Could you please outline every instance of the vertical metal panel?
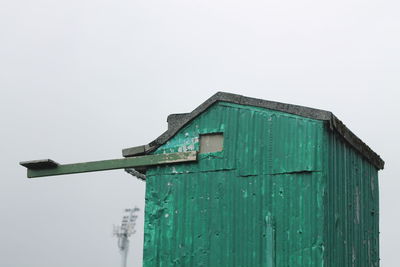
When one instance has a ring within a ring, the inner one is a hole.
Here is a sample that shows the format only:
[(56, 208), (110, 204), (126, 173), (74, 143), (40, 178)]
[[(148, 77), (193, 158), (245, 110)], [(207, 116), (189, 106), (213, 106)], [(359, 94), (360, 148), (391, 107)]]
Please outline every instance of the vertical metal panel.
[[(187, 164), (150, 168), (147, 174), (145, 220), (144, 266), (275, 266), (323, 266), (324, 245), (323, 241), (324, 225), (323, 200), (325, 188), (324, 176), (320, 169), (321, 163), (322, 122), (306, 119), (296, 116), (268, 110), (224, 103), (217, 103), (189, 124), (167, 143), (159, 148), (155, 153), (167, 153), (198, 149), (198, 134), (217, 132), (224, 132), (224, 151), (200, 155), (198, 164)], [(294, 157), (288, 153), (296, 153)]]
[(271, 155), (272, 165), (272, 173), (282, 173), (302, 171), (322, 171), (322, 157), (323, 123), (319, 121), (312, 120), (295, 116), (290, 116), (279, 114), (272, 114), (272, 151)]
[(274, 217), (270, 214), (269, 213), (266, 217), (266, 245), (266, 256), (267, 260), (266, 265), (268, 266), (275, 267), (276, 265), (276, 256), (275, 252), (276, 248), (276, 237), (275, 232), (276, 234), (275, 226), (275, 222)]
[(323, 201), (324, 183), (322, 174), (318, 172), (312, 173), (299, 173), (272, 175), (272, 212), (276, 219), (276, 251), (277, 259), (276, 266), (323, 266), (323, 254), (324, 250), (323, 237), (323, 226), (324, 222), (323, 213)]
[(329, 132), (326, 137), (328, 150), (326, 162), (327, 162), (327, 190), (325, 211), (327, 224), (325, 229), (327, 245), (326, 260), (328, 266), (333, 267), (340, 266), (363, 267), (374, 267), (379, 266), (379, 211), (378, 188), (378, 170), (339, 137), (332, 132)]
[(239, 119), (240, 129), (238, 135), (238, 141), (236, 153), (237, 155), (239, 176), (245, 176), (256, 175), (264, 173), (268, 173), (269, 167), (268, 162), (264, 162), (267, 158), (270, 147), (269, 134), (269, 119), (271, 115), (267, 110), (262, 110), (246, 108), (239, 108)]
[(322, 171), (323, 135), (324, 125), (322, 121), (318, 121), (270, 110), (251, 107), (245, 107), (233, 104), (223, 104), (226, 106), (239, 108), (239, 123), (240, 127), (238, 135), (237, 154), (239, 172), (241, 176), (246, 176), (262, 174), (274, 174), (307, 171)]

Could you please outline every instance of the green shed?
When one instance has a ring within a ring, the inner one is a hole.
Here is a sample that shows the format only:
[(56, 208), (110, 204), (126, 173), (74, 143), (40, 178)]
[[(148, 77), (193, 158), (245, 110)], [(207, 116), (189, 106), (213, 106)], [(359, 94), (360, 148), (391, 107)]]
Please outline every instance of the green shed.
[(218, 92), (190, 113), (169, 115), (168, 120), (168, 130), (148, 145), (125, 149), (122, 154), (126, 157), (182, 152), (199, 151), (197, 161), (177, 164), (151, 166), (139, 170), (146, 173), (146, 192), (143, 266), (239, 266), (243, 267), (264, 266), (268, 267), (301, 266), (360, 267), (379, 266), (379, 204), (378, 171), (384, 167), (384, 161), (355, 135), (338, 119), (330, 112), (311, 108), (256, 99), (228, 93)]

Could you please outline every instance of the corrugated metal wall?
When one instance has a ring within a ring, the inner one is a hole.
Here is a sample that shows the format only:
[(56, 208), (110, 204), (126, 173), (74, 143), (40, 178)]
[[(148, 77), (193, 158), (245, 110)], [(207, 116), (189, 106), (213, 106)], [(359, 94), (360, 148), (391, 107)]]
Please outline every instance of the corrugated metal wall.
[(379, 266), (379, 203), (378, 180), (378, 173), (377, 169), (364, 159), (339, 137), (335, 134), (327, 131), (327, 142), (328, 152), (326, 161), (327, 165), (326, 173), (327, 177), (327, 190), (325, 212), (327, 222), (325, 230), (326, 248), (326, 266), (333, 267), (341, 266), (362, 267), (374, 267)]
[(323, 122), (263, 109), (237, 105), (220, 102), (214, 105), (184, 128), (173, 138), (154, 153), (198, 150), (199, 133), (224, 132), (224, 151), (201, 155), (198, 163), (156, 167), (148, 170), (146, 186), (145, 230), (143, 266), (291, 266), (323, 266), (324, 246), (323, 242), (324, 226), (324, 213), (323, 209), (325, 186), (325, 178), (323, 170), (324, 138)]

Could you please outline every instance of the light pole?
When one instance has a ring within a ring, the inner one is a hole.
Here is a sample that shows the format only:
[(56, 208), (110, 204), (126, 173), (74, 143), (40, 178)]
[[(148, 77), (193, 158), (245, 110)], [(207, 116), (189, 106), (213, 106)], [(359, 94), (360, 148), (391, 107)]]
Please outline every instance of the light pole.
[(121, 265), (122, 267), (126, 267), (128, 250), (129, 248), (129, 237), (137, 231), (134, 230), (135, 224), (135, 222), (138, 216), (135, 213), (139, 211), (139, 208), (136, 207), (132, 209), (125, 209), (125, 214), (127, 215), (124, 215), (122, 220), (121, 225), (114, 226), (114, 228), (113, 235), (117, 237), (118, 239), (118, 247), (120, 251), (121, 255)]

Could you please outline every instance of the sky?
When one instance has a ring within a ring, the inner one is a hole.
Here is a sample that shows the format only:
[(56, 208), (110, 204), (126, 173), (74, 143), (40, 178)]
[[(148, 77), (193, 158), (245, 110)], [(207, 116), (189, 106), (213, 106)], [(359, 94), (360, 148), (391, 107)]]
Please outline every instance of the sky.
[(166, 117), (172, 113), (190, 112), (217, 91), (225, 91), (258, 98), (313, 107), (331, 111), (386, 161), (386, 168), (380, 172), (380, 248), (381, 266), (398, 267), (399, 216), (397, 204), (400, 186), (399, 136), (400, 58), (400, 1), (345, 0), (329, 1), (305, 0), (231, 1), (223, 0), (162, 0), (131, 1), (119, 0), (67, 0), (51, 1), (5, 0), (0, 2), (0, 147), (1, 151), (0, 200), (0, 266), (15, 267), (78, 267), (95, 266), (100, 267), (119, 266), (120, 260), (116, 238), (112, 236), (113, 225), (120, 222), (125, 208), (136, 206), (141, 209), (136, 227), (137, 232), (131, 239), (128, 266), (142, 266), (143, 218), (145, 183), (120, 170), (34, 179), (26, 179), (26, 169), (18, 165), (20, 161), (49, 158), (61, 163), (68, 163), (119, 158), (123, 148), (147, 144), (167, 129)]

